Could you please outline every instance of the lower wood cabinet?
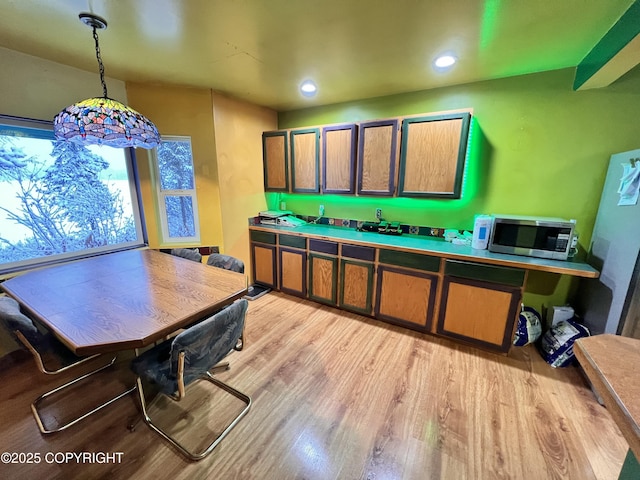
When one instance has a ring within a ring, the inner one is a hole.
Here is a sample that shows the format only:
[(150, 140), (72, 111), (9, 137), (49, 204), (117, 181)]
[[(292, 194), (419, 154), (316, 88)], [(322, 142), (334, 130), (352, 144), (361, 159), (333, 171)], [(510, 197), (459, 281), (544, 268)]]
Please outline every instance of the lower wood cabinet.
[(277, 238), (276, 234), (270, 232), (256, 231), (250, 231), (251, 249), (251, 257), (253, 277), (253, 283), (277, 289), (277, 253), (276, 248)]
[(436, 333), (502, 352), (507, 352), (511, 345), (515, 320), (521, 300), (525, 274), (523, 270), (501, 267), (488, 266), (447, 260), (445, 268), (440, 309)]
[(277, 288), (277, 279), (276, 246), (274, 245), (263, 244), (252, 242), (251, 245), (251, 251), (253, 278), (254, 283), (266, 286), (273, 288)]
[(381, 265), (378, 269), (378, 277), (376, 290), (377, 294), (375, 309), (375, 317), (416, 330), (428, 331), (431, 325), (433, 314), (437, 283), (437, 275)]
[(309, 299), (331, 305), (337, 305), (337, 288), (338, 266), (338, 258), (336, 257), (310, 252), (309, 255)]
[(303, 297), (306, 297), (307, 290), (306, 285), (307, 268), (306, 251), (280, 247), (279, 252), (279, 270), (280, 290), (286, 293)]
[(250, 235), (254, 283), (325, 304), (338, 307), (418, 331), (433, 333), (497, 352), (509, 352), (526, 278), (526, 269), (449, 259), (421, 253), (372, 246), (358, 245), (299, 235), (251, 230)]
[(374, 270), (373, 264), (342, 258), (340, 264), (340, 307), (354, 312), (371, 315), (372, 307), (373, 278)]

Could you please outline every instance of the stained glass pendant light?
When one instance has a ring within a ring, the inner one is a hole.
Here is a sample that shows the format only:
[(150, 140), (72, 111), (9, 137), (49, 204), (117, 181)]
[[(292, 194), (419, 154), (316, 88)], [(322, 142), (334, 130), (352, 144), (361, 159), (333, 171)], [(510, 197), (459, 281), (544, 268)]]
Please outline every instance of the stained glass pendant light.
[(92, 28), (96, 54), (103, 91), (103, 96), (91, 98), (78, 102), (63, 109), (54, 119), (54, 134), (57, 139), (69, 141), (85, 145), (90, 144), (104, 145), (119, 148), (131, 147), (154, 148), (160, 144), (160, 136), (155, 125), (143, 115), (123, 104), (108, 97), (107, 88), (104, 77), (104, 68), (101, 57), (97, 30), (107, 28), (107, 22), (102, 18), (90, 13), (82, 13), (78, 15), (82, 22)]

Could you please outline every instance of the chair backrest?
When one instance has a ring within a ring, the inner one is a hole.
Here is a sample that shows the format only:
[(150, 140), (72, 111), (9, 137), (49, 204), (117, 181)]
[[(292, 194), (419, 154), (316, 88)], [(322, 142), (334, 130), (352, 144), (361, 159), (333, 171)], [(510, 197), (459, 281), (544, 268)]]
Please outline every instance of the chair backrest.
[(177, 256), (201, 263), (202, 259), (202, 255), (197, 250), (184, 248), (178, 248), (170, 250), (171, 255)]
[(235, 346), (243, 331), (248, 304), (247, 299), (240, 299), (211, 317), (190, 327), (176, 336), (172, 342), (171, 351), (171, 373), (177, 374), (178, 359), (181, 352), (185, 352), (184, 375), (185, 385), (198, 378), (222, 360)]
[(244, 265), (243, 261), (237, 258), (227, 255), (217, 253), (213, 253), (208, 257), (207, 264), (208, 265), (229, 270), (240, 273), (244, 273)]
[(20, 340), (16, 337), (15, 332), (20, 331), (29, 342), (37, 349), (43, 343), (44, 336), (37, 328), (31, 319), (24, 315), (20, 310), (18, 302), (12, 298), (7, 296), (0, 296), (0, 321), (16, 340), (21, 344)]

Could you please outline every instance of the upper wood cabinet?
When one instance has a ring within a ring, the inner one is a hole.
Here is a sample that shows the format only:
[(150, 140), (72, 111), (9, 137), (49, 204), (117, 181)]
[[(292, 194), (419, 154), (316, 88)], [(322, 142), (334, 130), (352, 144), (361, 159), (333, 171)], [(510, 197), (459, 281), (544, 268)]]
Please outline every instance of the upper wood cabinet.
[(325, 193), (343, 193), (341, 194), (355, 193), (356, 154), (357, 144), (357, 126), (353, 124), (326, 126), (322, 131), (322, 191)]
[(360, 124), (358, 153), (359, 164), (358, 169), (358, 184), (357, 193), (364, 195), (392, 196), (395, 190), (396, 170), (398, 155), (397, 141), (398, 125), (398, 119), (390, 119)]
[(454, 113), (441, 115), (405, 118), (402, 123), (402, 137), (400, 161), (399, 188), (398, 194), (402, 196), (425, 197), (439, 197), (460, 198), (470, 120), (470, 113)]
[(319, 161), (320, 157), (319, 150), (319, 140), (320, 134), (317, 128), (290, 130), (291, 152), (292, 178), (292, 191), (299, 193), (319, 193)]
[(471, 110), (399, 117), (375, 121), (283, 130), (263, 133), (263, 148), (265, 191), (280, 192), (340, 194), (383, 196), (460, 198), (471, 120)]
[(263, 150), (264, 186), (265, 191), (278, 191), (285, 192), (289, 191), (289, 179), (288, 164), (289, 166), (287, 132), (285, 131), (276, 131), (272, 132), (264, 132), (262, 136)]

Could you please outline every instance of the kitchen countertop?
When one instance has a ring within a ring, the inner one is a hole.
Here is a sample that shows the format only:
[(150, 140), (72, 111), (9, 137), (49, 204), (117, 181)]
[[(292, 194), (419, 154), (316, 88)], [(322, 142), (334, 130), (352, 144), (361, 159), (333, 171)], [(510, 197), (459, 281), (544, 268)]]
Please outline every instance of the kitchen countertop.
[(251, 225), (250, 229), (293, 235), (310, 236), (323, 239), (376, 247), (398, 249), (454, 259), (462, 260), (549, 272), (596, 279), (600, 273), (588, 264), (578, 260), (562, 261), (490, 252), (489, 250), (477, 250), (465, 245), (455, 245), (442, 239), (408, 234), (398, 235), (385, 235), (373, 232), (361, 232), (351, 228), (323, 225), (309, 224), (296, 227), (289, 227), (259, 224), (261, 225)]

